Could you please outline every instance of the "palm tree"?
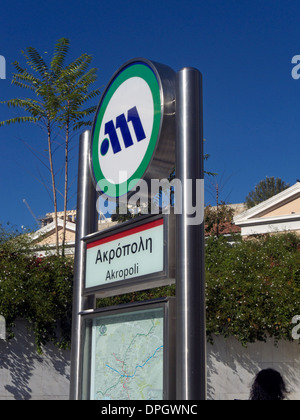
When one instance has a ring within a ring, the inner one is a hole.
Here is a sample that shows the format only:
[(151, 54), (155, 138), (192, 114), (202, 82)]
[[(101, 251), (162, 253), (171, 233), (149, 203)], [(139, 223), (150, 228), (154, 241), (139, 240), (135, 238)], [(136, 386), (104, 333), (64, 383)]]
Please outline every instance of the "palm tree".
[(59, 128), (64, 131), (65, 147), (65, 172), (64, 195), (64, 217), (62, 247), (62, 252), (64, 252), (66, 225), (66, 215), (68, 199), (68, 178), (69, 156), (70, 135), (72, 131), (76, 131), (84, 126), (88, 128), (93, 122), (84, 120), (95, 113), (96, 106), (91, 106), (87, 108), (83, 109), (83, 105), (87, 102), (97, 97), (100, 93), (100, 89), (96, 89), (89, 92), (89, 88), (97, 79), (97, 68), (87, 69), (92, 61), (92, 56), (87, 54), (83, 54), (76, 60), (66, 67), (63, 67), (65, 52), (65, 47), (69, 48), (69, 43), (67, 39), (62, 39), (59, 51), (57, 55), (51, 64), (57, 76), (56, 81), (56, 85), (60, 100), (59, 112), (57, 118), (59, 124)]
[(32, 122), (36, 124), (47, 133), (48, 158), (55, 218), (56, 240), (56, 250), (59, 255), (59, 243), (57, 213), (57, 198), (56, 175), (53, 157), (55, 151), (54, 146), (54, 139), (58, 132), (64, 140), (64, 173), (65, 177), (64, 188), (64, 222), (62, 248), (64, 254), (66, 223), (66, 215), (68, 199), (68, 187), (69, 151), (71, 131), (75, 131), (84, 126), (90, 126), (92, 121), (84, 120), (95, 112), (97, 106), (91, 106), (83, 108), (86, 103), (99, 95), (100, 90), (96, 89), (89, 92), (89, 87), (97, 80), (97, 68), (88, 69), (93, 57), (85, 53), (65, 67), (65, 61), (70, 45), (68, 38), (61, 38), (55, 45), (54, 53), (49, 66), (38, 51), (31, 46), (21, 53), (26, 58), (26, 65), (32, 70), (22, 67), (16, 60), (13, 64), (17, 71), (13, 76), (12, 83), (21, 88), (34, 92), (34, 98), (14, 99), (2, 102), (11, 107), (24, 109), (28, 115), (19, 116), (0, 122), (0, 126), (7, 124)]

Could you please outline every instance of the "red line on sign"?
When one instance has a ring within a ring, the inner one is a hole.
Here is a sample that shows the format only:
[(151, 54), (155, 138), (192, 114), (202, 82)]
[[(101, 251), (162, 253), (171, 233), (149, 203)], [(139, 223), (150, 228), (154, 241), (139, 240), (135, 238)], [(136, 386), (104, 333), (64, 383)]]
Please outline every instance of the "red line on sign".
[(161, 218), (154, 221), (147, 223), (144, 224), (128, 230), (118, 233), (112, 235), (95, 241), (87, 244), (87, 249), (88, 249), (113, 241), (141, 232), (147, 230), (163, 225), (163, 218)]

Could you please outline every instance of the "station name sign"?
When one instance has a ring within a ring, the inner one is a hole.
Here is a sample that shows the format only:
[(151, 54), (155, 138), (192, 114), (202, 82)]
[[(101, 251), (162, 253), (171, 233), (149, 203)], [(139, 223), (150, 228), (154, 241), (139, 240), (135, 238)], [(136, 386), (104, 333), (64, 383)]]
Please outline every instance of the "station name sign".
[(151, 287), (164, 284), (160, 281), (165, 280), (165, 284), (171, 284), (174, 280), (174, 240), (170, 243), (169, 235), (173, 235), (174, 227), (170, 231), (170, 225), (174, 224), (174, 215), (169, 215), (139, 217), (127, 223), (97, 233), (84, 238), (86, 245), (86, 269), (85, 292), (95, 293), (104, 296), (129, 292), (133, 290), (140, 290)]

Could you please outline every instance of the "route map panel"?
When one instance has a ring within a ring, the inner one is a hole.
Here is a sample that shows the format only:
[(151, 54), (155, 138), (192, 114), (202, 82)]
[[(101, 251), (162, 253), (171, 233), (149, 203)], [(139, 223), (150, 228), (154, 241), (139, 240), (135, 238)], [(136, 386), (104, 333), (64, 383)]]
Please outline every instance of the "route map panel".
[(164, 311), (162, 307), (104, 316), (94, 318), (92, 329), (92, 354), (90, 398), (94, 400), (163, 400), (163, 384), (164, 324)]

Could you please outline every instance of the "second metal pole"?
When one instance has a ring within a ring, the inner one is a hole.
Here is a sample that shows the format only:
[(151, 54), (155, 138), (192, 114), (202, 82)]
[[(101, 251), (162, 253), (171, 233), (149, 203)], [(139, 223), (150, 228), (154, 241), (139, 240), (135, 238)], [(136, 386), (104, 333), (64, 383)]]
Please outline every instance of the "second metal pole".
[(88, 130), (80, 134), (79, 147), (78, 186), (77, 193), (76, 233), (74, 269), (73, 304), (72, 331), (71, 354), (70, 394), (70, 400), (76, 400), (80, 399), (80, 370), (81, 362), (80, 358), (81, 350), (81, 317), (80, 312), (87, 308), (88, 299), (82, 296), (85, 278), (85, 245), (81, 239), (90, 233), (97, 231), (96, 190), (93, 184), (90, 174), (89, 162), (90, 142), (90, 131)]
[[(204, 188), (203, 153), (202, 85), (202, 77), (200, 72), (193, 68), (184, 68), (177, 73), (176, 88), (176, 122), (177, 126), (176, 153), (176, 178), (181, 180), (182, 186), (182, 214), (177, 214), (176, 229), (176, 290), (177, 312), (177, 400), (204, 400), (206, 396), (206, 344), (205, 321), (205, 288), (204, 265), (204, 224), (203, 219), (204, 203), (201, 203), (201, 212), (197, 205), (197, 188)], [(191, 209), (195, 207), (195, 214), (191, 215)], [(197, 211), (201, 213), (200, 219)]]

